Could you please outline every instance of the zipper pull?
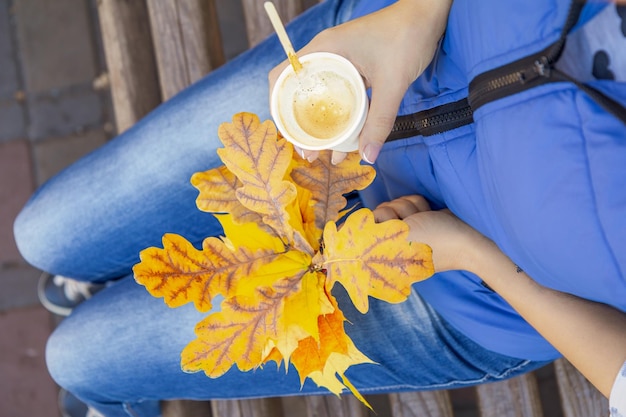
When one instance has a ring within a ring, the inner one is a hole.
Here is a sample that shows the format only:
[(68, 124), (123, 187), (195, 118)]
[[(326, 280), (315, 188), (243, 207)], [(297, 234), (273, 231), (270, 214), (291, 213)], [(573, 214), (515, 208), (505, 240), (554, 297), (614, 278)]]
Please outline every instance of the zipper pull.
[(547, 79), (551, 78), (552, 72), (552, 65), (548, 57), (544, 55), (535, 60), (531, 67), (526, 70), (520, 72), (519, 80), (522, 85), (530, 82), (542, 77)]

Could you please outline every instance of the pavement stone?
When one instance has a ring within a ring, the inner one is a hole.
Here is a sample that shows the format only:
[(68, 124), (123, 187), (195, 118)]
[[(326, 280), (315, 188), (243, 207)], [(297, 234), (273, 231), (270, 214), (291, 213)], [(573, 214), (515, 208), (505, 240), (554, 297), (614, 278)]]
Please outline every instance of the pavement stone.
[(83, 0), (20, 0), (14, 2), (17, 38), (19, 46), (19, 54), (23, 70), (25, 87), (28, 92), (40, 92), (86, 82), (92, 80), (96, 74), (96, 55), (87, 2)]
[(0, 99), (0, 143), (18, 139), (26, 138), (26, 124), (24, 108), (22, 104), (16, 100), (12, 99), (4, 100)]
[(40, 185), (57, 173), (84, 155), (106, 143), (107, 137), (103, 130), (88, 130), (79, 134), (61, 138), (54, 138), (34, 144), (33, 153), (33, 159), (35, 168), (36, 184)]
[(2, 284), (2, 291), (0, 291), (0, 314), (4, 312), (9, 312), (14, 309), (29, 307), (36, 307), (40, 305), (37, 294), (37, 284), (41, 271), (24, 263), (3, 264), (0, 270), (0, 281)]
[(20, 87), (17, 64), (15, 60), (14, 40), (11, 28), (10, 10), (8, 0), (0, 0), (0, 63), (2, 63), (0, 66), (0, 99), (12, 96)]
[(14, 309), (9, 312), (0, 313), (0, 370), (0, 417), (21, 417), (32, 416), (59, 417), (57, 402), (57, 388), (47, 371), (44, 356), (46, 341), (52, 329), (50, 315), (43, 307), (38, 307)]
[(29, 145), (28, 141), (15, 141), (6, 143), (0, 143), (0, 264), (21, 262), (22, 260), (13, 237), (13, 221), (32, 193), (34, 183), (32, 174)]
[(29, 123), (27, 129), (29, 138), (36, 141), (51, 137), (60, 137), (75, 133), (85, 129), (101, 126), (103, 122), (103, 102), (98, 92), (94, 91), (91, 83), (60, 90), (53, 90), (47, 93), (28, 94), (26, 98)]

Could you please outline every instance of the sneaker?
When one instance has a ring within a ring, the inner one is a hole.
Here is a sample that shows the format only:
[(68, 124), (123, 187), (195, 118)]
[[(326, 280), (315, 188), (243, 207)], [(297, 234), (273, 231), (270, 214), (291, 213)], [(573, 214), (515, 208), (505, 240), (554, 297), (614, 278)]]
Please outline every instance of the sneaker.
[(95, 284), (76, 280), (58, 275), (54, 275), (44, 272), (40, 277), (37, 290), (39, 299), (43, 306), (49, 311), (60, 316), (68, 316), (75, 307), (105, 287), (105, 284)]
[(93, 408), (89, 407), (72, 394), (64, 389), (60, 389), (58, 396), (58, 405), (62, 417), (104, 417), (103, 415)]

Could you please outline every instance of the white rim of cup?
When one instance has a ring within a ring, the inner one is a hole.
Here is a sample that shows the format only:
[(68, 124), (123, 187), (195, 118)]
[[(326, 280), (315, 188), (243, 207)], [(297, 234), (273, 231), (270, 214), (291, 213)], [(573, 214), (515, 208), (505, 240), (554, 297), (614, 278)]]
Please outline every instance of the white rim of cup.
[[(281, 85), (284, 80), (295, 73), (291, 65), (287, 66), (280, 74), (275, 84), (271, 96), (270, 110), (277, 128), (281, 133), (285, 139), (302, 149), (319, 151), (318, 150), (332, 149), (347, 152), (356, 151), (358, 148), (358, 136), (364, 125), (369, 104), (369, 100), (366, 93), (366, 89), (361, 75), (356, 68), (349, 60), (342, 56), (331, 52), (315, 52), (299, 57), (300, 62), (304, 64), (309, 61), (320, 56), (333, 59), (343, 64), (346, 70), (352, 75), (355, 86), (356, 99), (357, 107), (355, 113), (360, 116), (357, 123), (352, 126), (335, 139), (324, 139), (314, 138), (319, 145), (311, 145), (303, 143), (291, 137), (288, 133), (280, 117), (278, 117), (278, 96), (276, 86)], [(346, 146), (340, 146), (345, 143)]]

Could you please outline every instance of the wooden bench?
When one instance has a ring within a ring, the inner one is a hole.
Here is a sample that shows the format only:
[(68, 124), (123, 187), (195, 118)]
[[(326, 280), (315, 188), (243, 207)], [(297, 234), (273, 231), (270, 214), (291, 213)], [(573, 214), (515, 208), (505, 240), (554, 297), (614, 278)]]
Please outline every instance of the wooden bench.
[[(160, 103), (222, 64), (225, 60), (219, 24), (220, 18), (215, 0), (98, 0), (98, 12), (109, 75), (115, 118), (118, 133), (127, 129)], [(506, 381), (460, 390), (405, 393), (368, 397), (376, 409), (377, 416), (410, 417), (471, 417), (475, 416), (488, 417), (598, 417), (607, 415), (608, 403), (566, 360), (559, 360), (545, 369)], [(163, 416), (224, 417), (364, 417), (374, 415), (351, 396), (345, 396), (341, 399), (331, 396), (299, 397), (222, 401), (168, 401), (163, 403)], [(245, 19), (245, 31), (250, 47), (273, 31), (263, 9), (263, 2), (259, 0), (242, 0), (241, 4)], [(282, 18), (287, 22), (315, 2), (302, 0), (273, 0)]]

